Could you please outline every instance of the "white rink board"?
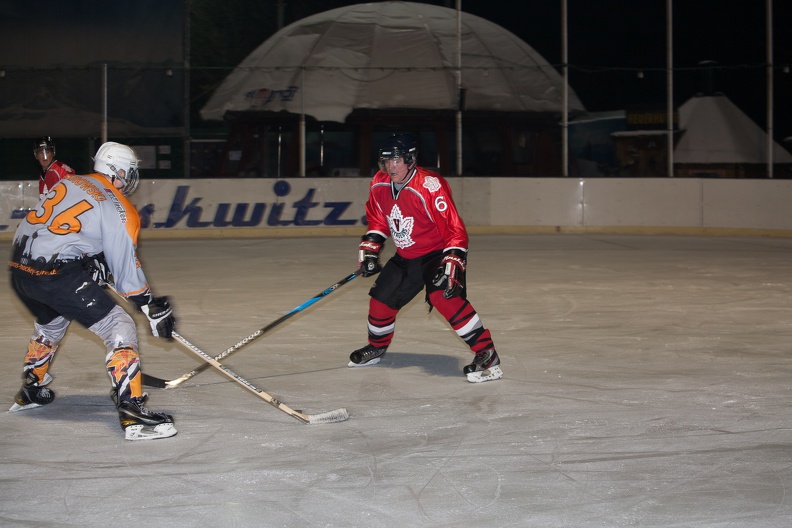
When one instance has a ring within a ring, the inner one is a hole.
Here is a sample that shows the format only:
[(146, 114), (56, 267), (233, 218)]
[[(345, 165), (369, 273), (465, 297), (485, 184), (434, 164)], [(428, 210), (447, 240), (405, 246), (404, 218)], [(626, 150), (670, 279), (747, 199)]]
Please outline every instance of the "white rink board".
[(660, 179), (590, 179), (582, 184), (585, 216), (584, 225), (595, 226), (701, 226), (702, 204), (702, 179), (676, 179), (672, 180)]
[(767, 228), (792, 230), (792, 180), (761, 180), (757, 181), (731, 180), (716, 182), (704, 180), (703, 215), (703, 227), (735, 227), (753, 229), (763, 229)]
[(486, 225), (551, 226), (583, 226), (585, 218), (583, 212), (582, 181), (577, 179), (536, 179), (494, 178), (488, 182), (492, 190), (491, 203), (491, 214)]
[[(710, 232), (714, 229), (768, 231), (783, 235), (792, 228), (792, 180), (740, 180), (619, 178), (583, 179), (547, 178), (449, 178), (455, 199), (468, 227), (491, 232), (524, 230), (647, 232)], [(144, 180), (132, 198), (141, 215), (144, 236), (249, 236), (317, 234), (319, 229), (328, 233), (359, 233), (365, 230), (363, 218), (369, 180), (361, 178), (306, 178), (302, 179), (252, 179)], [(28, 209), (34, 207), (37, 199), (36, 181), (0, 182), (0, 237), (9, 238)]]

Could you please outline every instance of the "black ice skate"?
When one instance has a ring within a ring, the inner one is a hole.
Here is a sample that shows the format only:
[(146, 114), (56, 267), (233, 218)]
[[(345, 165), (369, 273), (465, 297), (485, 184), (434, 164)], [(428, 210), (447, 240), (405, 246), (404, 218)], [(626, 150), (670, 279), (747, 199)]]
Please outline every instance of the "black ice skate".
[(357, 350), (350, 354), (350, 358), (349, 367), (357, 367), (373, 365), (379, 362), (381, 358), (386, 354), (387, 347), (376, 347), (370, 344), (369, 344), (364, 347)]
[(8, 411), (15, 412), (35, 408), (51, 403), (55, 397), (54, 391), (44, 387), (52, 381), (52, 377), (47, 373), (42, 382), (38, 382), (37, 378), (32, 371), (28, 371), (25, 377), (25, 382), (22, 387), (15, 396), (15, 402)]
[(476, 354), (472, 363), (464, 367), (463, 372), (466, 376), (468, 381), (473, 383), (477, 383), (494, 380), (502, 378), (503, 373), (499, 365), (500, 361), (497, 353), (494, 348)]
[(118, 402), (115, 390), (112, 395), (117, 407), (121, 426), (125, 432), (125, 439), (134, 441), (167, 438), (175, 435), (177, 431), (174, 426), (174, 420), (172, 416), (167, 414), (149, 410), (144, 405), (146, 394), (139, 398), (132, 398)]

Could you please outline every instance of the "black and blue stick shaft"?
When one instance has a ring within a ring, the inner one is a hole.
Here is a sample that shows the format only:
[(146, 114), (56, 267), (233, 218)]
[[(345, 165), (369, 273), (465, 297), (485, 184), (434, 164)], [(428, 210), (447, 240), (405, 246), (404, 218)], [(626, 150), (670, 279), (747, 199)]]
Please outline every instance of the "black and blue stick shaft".
[[(326, 297), (359, 275), (360, 270), (355, 271), (296, 307), (268, 325), (257, 330), (220, 354), (214, 357), (214, 360), (219, 361), (235, 353), (245, 346), (284, 322), (295, 315), (303, 311), (320, 300)], [(210, 364), (204, 363), (195, 369), (179, 377), (172, 380), (167, 380), (144, 374), (142, 381), (144, 385), (160, 388), (174, 388), (203, 371), (210, 368)]]

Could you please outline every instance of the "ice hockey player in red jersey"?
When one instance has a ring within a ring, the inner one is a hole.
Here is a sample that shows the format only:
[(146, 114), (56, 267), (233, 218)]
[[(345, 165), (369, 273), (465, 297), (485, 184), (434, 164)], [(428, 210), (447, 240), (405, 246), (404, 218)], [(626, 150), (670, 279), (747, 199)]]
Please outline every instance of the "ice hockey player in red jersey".
[(127, 440), (145, 440), (170, 437), (176, 434), (173, 416), (148, 410), (144, 405), (147, 395), (143, 393), (138, 348), (138, 336), (134, 320), (102, 287), (108, 284), (145, 314), (155, 337), (170, 338), (176, 324), (167, 297), (154, 297), (136, 255), (140, 221), (138, 213), (128, 198), (139, 183), (139, 158), (129, 146), (109, 141), (99, 148), (94, 158), (94, 174), (70, 176), (51, 188), (19, 224), (14, 237), (10, 267), (12, 288), (36, 319), (23, 364), (23, 384), (10, 411), (29, 409), (52, 403), (56, 394), (47, 386), (53, 379), (48, 370), (72, 320), (76, 321), (98, 336), (106, 347), (105, 365), (111, 381), (111, 395)]
[(41, 170), (39, 178), (39, 191), (40, 197), (48, 191), (60, 180), (76, 173), (71, 167), (60, 161), (55, 160), (56, 149), (51, 137), (42, 137), (35, 141), (33, 150), (34, 156), (41, 166)]
[[(475, 383), (500, 379), (503, 375), (490, 331), (484, 327), (476, 311), (468, 300), (465, 277), (468, 246), (467, 231), (454, 203), (448, 183), (441, 175), (417, 165), (417, 143), (410, 134), (395, 134), (387, 140), (379, 151), (379, 170), (372, 179), (366, 209), (368, 229), (359, 246), (359, 265), (363, 278), (379, 274), (369, 292), (368, 331), (368, 344), (350, 354), (349, 367), (358, 367), (377, 364), (384, 355), (394, 336), (397, 313), (425, 288), (427, 303), (445, 318), (474, 354), (473, 361), (462, 369), (468, 381)], [(379, 255), (388, 236), (396, 246), (395, 255), (382, 267), (379, 261)]]

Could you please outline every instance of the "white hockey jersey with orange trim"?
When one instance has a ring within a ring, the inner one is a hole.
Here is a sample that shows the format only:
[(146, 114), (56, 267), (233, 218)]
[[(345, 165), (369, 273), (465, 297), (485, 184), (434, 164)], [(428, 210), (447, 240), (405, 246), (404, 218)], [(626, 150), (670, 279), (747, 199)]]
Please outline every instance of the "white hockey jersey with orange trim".
[(22, 264), (39, 263), (53, 263), (57, 261), (74, 261), (103, 252), (116, 289), (125, 297), (148, 292), (148, 284), (137, 257), (137, 246), (140, 227), (140, 219), (137, 211), (130, 201), (103, 176), (99, 174), (74, 175), (62, 180), (46, 193), (18, 226), (14, 238), (15, 253)]

